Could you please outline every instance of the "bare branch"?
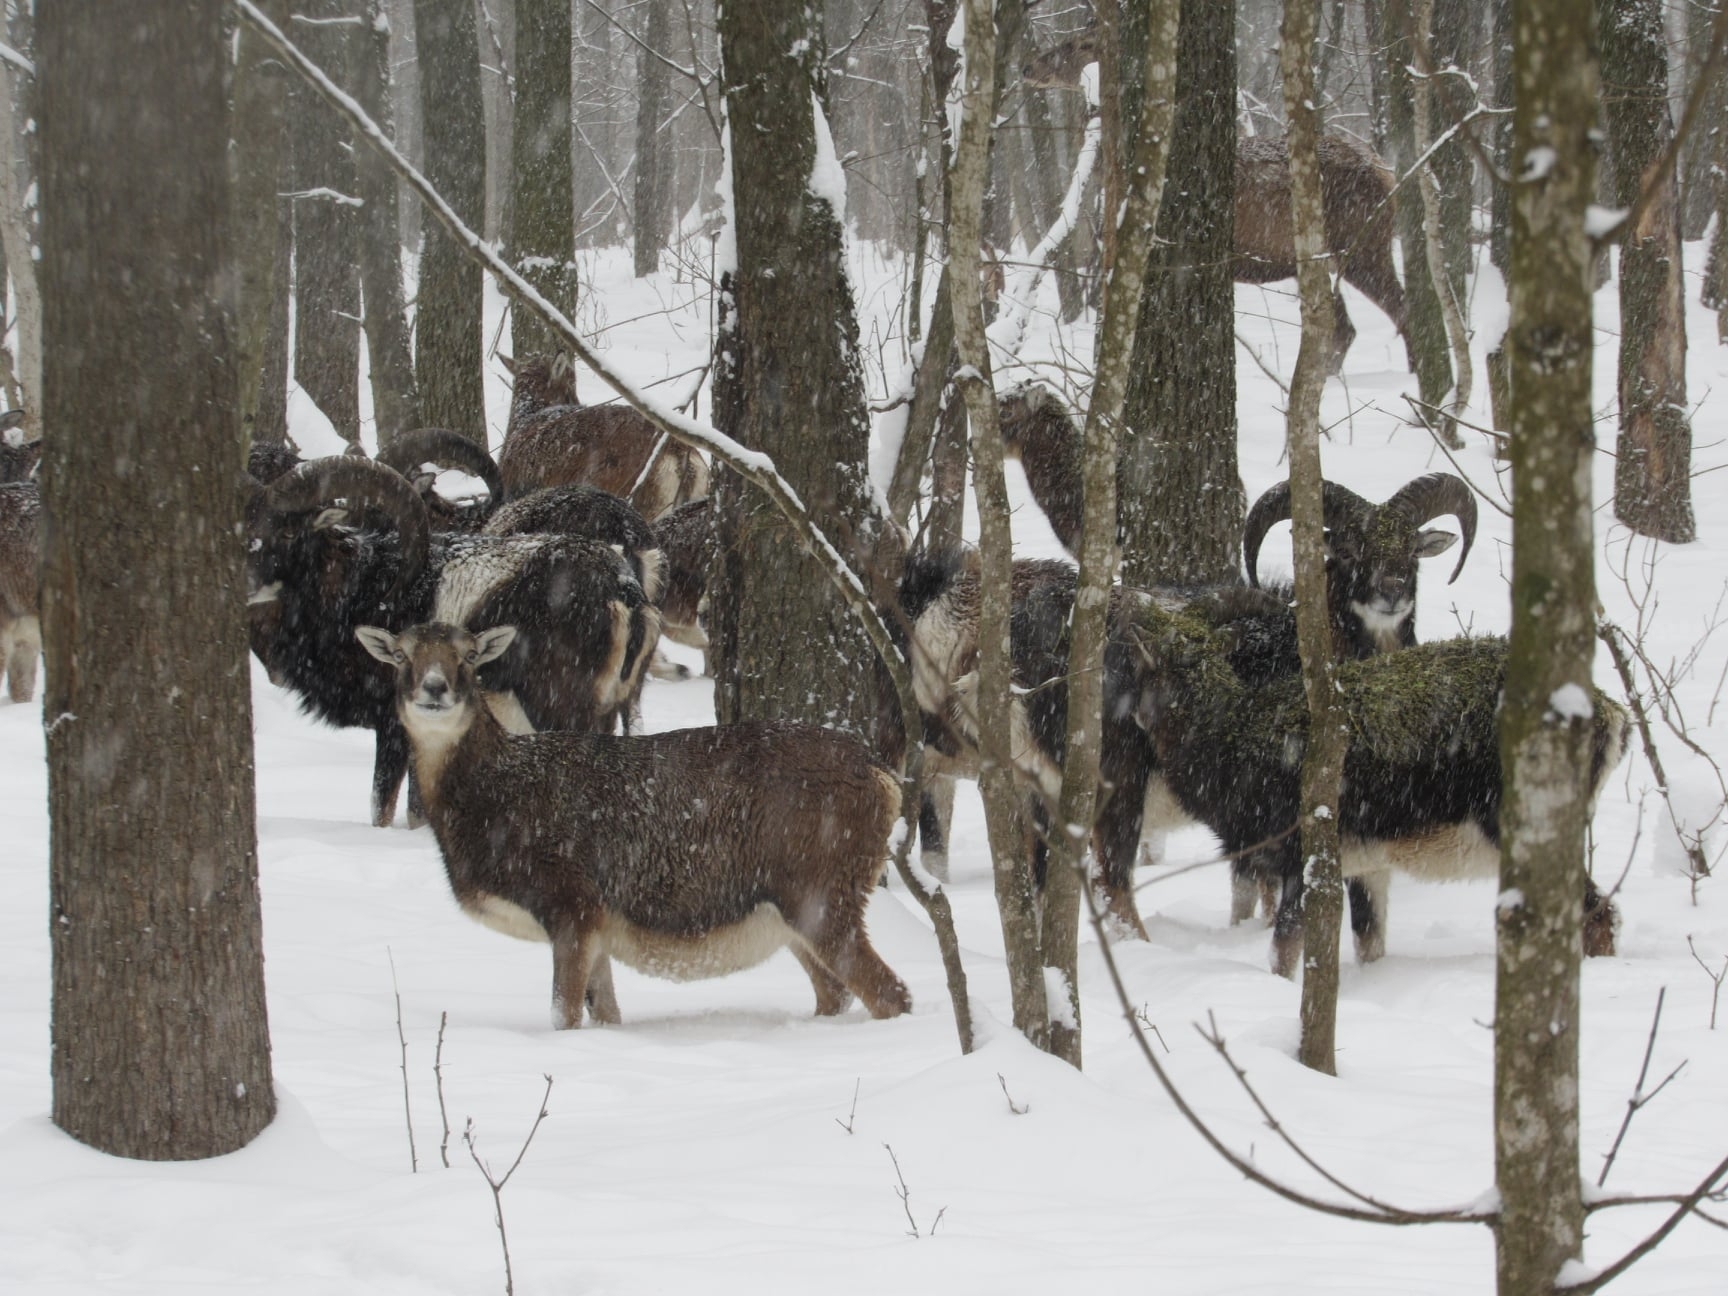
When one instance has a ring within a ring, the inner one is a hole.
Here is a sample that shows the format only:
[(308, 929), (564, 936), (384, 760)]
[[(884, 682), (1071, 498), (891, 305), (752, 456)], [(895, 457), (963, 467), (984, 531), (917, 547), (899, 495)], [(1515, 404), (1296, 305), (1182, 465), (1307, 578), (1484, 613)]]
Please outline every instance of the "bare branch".
[(1597, 1186), (1604, 1186), (1633, 1118), (1642, 1107), (1655, 1098), (1686, 1065), (1684, 1060), (1647, 1095), (1643, 1092), (1658, 1031), (1665, 994), (1664, 986), (1659, 992), (1641, 1068), (1622, 1123), (1604, 1162)]
[(401, 1013), (401, 1000), (392, 953), (387, 946), (387, 956), (391, 970), (396, 1013), (396, 1023), (400, 1045), (405, 1118), (411, 1159), (411, 1172), (416, 1174), (418, 1168), (409, 1094), (409, 1085), (406, 1061), (407, 1057), (407, 1048)]

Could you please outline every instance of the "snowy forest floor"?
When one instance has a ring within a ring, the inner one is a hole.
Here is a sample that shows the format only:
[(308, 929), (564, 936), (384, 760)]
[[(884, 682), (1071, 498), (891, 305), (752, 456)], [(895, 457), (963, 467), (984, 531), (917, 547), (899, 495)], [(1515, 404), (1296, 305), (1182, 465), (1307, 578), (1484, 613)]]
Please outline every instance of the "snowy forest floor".
[[(259, 825), (270, 1023), (281, 1116), (252, 1147), (195, 1165), (126, 1163), (74, 1144), (49, 1124), (46, 780), (38, 706), (0, 706), (0, 1290), (15, 1292), (465, 1293), (503, 1290), (491, 1196), (460, 1137), (471, 1118), (481, 1155), (501, 1174), (518, 1152), (550, 1074), (549, 1114), (502, 1199), (519, 1293), (923, 1292), (1448, 1293), (1492, 1290), (1492, 1239), (1484, 1227), (1386, 1228), (1319, 1218), (1244, 1182), (1201, 1143), (1156, 1086), (1128, 1034), (1089, 931), (1080, 954), (1087, 1066), (1079, 1073), (1028, 1048), (1011, 1029), (981, 810), (969, 785), (959, 798), (951, 889), (984, 1044), (959, 1057), (936, 946), (922, 915), (896, 884), (869, 911), (873, 943), (914, 991), (916, 1011), (895, 1021), (813, 1018), (809, 983), (789, 954), (727, 979), (678, 985), (618, 970), (622, 1028), (553, 1032), (547, 952), (475, 925), (453, 905), (430, 833), (367, 826), (371, 734), (316, 727), (254, 667)], [(1393, 884), (1387, 957), (1360, 968), (1346, 947), (1335, 1080), (1296, 1064), (1298, 988), (1268, 973), (1265, 928), (1228, 926), (1228, 881), (1221, 865), (1141, 884), (1151, 942), (1116, 944), (1131, 996), (1186, 1093), (1225, 1138), (1283, 1177), (1327, 1193), (1275, 1140), (1191, 1024), (1213, 1015), (1239, 1063), (1305, 1149), (1357, 1188), (1414, 1208), (1472, 1202), (1492, 1189), (1493, 884)], [(1609, 887), (1624, 871), (1620, 954), (1584, 968), (1582, 1170), (1593, 1183), (1626, 1109), (1661, 987), (1668, 995), (1651, 1077), (1687, 1065), (1634, 1123), (1607, 1186), (1622, 1193), (1688, 1189), (1728, 1148), (1728, 1003), (1711, 1031), (1712, 985), (1686, 943), (1718, 971), (1728, 957), (1728, 880), (1689, 886), (1642, 755), (1614, 774), (1595, 819), (1595, 875)], [(1725, 666), (1728, 556), (1728, 355), (1696, 303), (1689, 313), (1699, 542), (1679, 549), (1631, 541), (1601, 504), (1599, 587), (1608, 615), (1630, 629), (1644, 601), (1646, 650), (1661, 664), (1689, 659), (1678, 693), (1699, 742), (1728, 760), (1728, 718), (1713, 726)], [(1327, 474), (1376, 499), (1447, 461), (1405, 417), (1402, 347), (1372, 304), (1347, 294), (1361, 336), (1325, 401)], [(592, 264), (583, 321), (636, 380), (653, 382), (700, 366), (709, 341), (706, 291), (666, 275), (635, 282), (621, 253)], [(1506, 629), (1510, 520), (1484, 506), (1477, 547), (1456, 586), (1444, 584), (1453, 556), (1427, 564), (1417, 621), (1421, 638)], [(1700, 1295), (1728, 1291), (1728, 1234), (1689, 1221), (1612, 1291)], [(1282, 475), (1282, 396), (1271, 379), (1238, 348), (1242, 469), (1250, 500)], [(900, 370), (893, 269), (854, 249), (874, 395)], [(1287, 378), (1296, 354), (1295, 300), (1281, 286), (1238, 289), (1238, 330), (1268, 366)], [(1597, 296), (1598, 500), (1611, 492), (1617, 302), (1612, 284)], [(661, 730), (712, 720), (706, 681), (648, 685), (646, 724)], [(1655, 1225), (1667, 1208), (1635, 1208), (1592, 1216), (1587, 1260), (1604, 1265)], [(1025, 349), (1034, 370), (1060, 385), (1091, 337), (1053, 329), (1045, 316)], [(1714, 775), (1663, 734), (1668, 769), (1684, 802), (1712, 805)], [(1481, 346), (1505, 315), (1491, 271), (1477, 279), (1477, 421), (1487, 422)], [(1014, 468), (1020, 553), (1059, 553)], [(339, 448), (316, 412), (296, 397), (292, 430), (308, 455)], [(1497, 475), (1484, 438), (1471, 434), (1460, 467), (1492, 492)], [(399, 987), (418, 1174), (411, 1172), (393, 987)], [(1209, 858), (1216, 844), (1198, 829), (1170, 841), (1171, 866)], [(443, 1087), (451, 1129), (446, 1169), (432, 1062), (444, 1013)], [(506, 388), (493, 364), (494, 446), (502, 432)], [(1288, 553), (1281, 531), (1266, 550), (1267, 569)], [(1596, 681), (1619, 695), (1603, 653)]]

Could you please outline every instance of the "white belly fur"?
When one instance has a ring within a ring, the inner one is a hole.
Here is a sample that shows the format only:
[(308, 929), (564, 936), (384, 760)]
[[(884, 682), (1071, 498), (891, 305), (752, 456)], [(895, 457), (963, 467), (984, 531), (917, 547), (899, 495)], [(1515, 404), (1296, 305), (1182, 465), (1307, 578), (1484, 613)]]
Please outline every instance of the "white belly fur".
[(461, 903), (464, 911), (473, 919), (490, 929), (513, 938), (532, 942), (547, 943), (550, 937), (539, 922), (525, 908), (494, 895), (483, 895), (474, 901)]
[(1370, 841), (1346, 836), (1342, 843), (1342, 871), (1346, 877), (1360, 877), (1394, 869), (1418, 879), (1430, 881), (1454, 881), (1498, 876), (1499, 851), (1473, 822), (1441, 827), (1423, 836), (1392, 840)]
[(797, 938), (774, 905), (763, 901), (742, 921), (692, 937), (674, 936), (642, 928), (615, 914), (608, 914), (601, 929), (604, 952), (629, 967), (649, 975), (679, 981), (717, 977), (756, 966)]

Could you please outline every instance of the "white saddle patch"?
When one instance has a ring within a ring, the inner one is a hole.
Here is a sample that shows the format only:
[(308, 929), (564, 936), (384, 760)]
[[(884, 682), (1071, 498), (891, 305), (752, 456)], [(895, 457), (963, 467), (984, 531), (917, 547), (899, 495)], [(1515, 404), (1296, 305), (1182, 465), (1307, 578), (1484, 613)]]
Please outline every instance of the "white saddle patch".
[(616, 914), (608, 913), (600, 930), (604, 952), (629, 967), (652, 976), (681, 981), (718, 977), (756, 966), (798, 938), (774, 904), (763, 901), (744, 920), (695, 936), (677, 936), (645, 929)]
[(1425, 881), (1454, 881), (1498, 876), (1499, 851), (1473, 822), (1440, 827), (1424, 835), (1397, 839), (1368, 841), (1346, 835), (1341, 842), (1343, 874), (1347, 877), (1361, 877), (1393, 869)]
[(543, 926), (523, 907), (497, 896), (488, 894), (471, 901), (462, 902), (462, 907), (469, 916), (487, 928), (519, 940), (547, 943), (550, 938)]
[(560, 537), (536, 535), (498, 538), (476, 537), (446, 561), (441, 572), (431, 620), (464, 627), (481, 604), (503, 585), (516, 578), (532, 557)]

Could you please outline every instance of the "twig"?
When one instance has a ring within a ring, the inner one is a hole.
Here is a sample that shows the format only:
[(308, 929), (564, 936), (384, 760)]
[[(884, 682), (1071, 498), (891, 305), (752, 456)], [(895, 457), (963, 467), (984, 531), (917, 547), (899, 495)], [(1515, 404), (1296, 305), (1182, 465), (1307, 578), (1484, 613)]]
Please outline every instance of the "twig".
[(1156, 1037), (1167, 1055), (1172, 1053), (1155, 1022), (1151, 1020), (1147, 1007), (1144, 1003), (1135, 1013), (1135, 1019), (1143, 1029), (1151, 1031)]
[(405, 1116), (411, 1160), (411, 1172), (417, 1173), (417, 1158), (409, 1097), (409, 1082), (406, 1062), (407, 1056), (407, 1046), (402, 1022), (401, 1001), (393, 958), (393, 952), (387, 946), (387, 956), (391, 970), (396, 1012), (396, 1022), (400, 1044)]
[(1714, 1030), (1716, 1025), (1718, 1003), (1721, 989), (1725, 978), (1728, 978), (1728, 955), (1724, 959), (1723, 970), (1719, 973), (1713, 973), (1696, 950), (1692, 936), (1688, 935), (1687, 939), (1688, 947), (1696, 961), (1713, 983), (1713, 989), (1709, 1029)]
[(513, 1296), (513, 1276), (501, 1199), (502, 1191), (521, 1163), (540, 1125), (548, 1115), (547, 1102), (553, 1083), (553, 1076), (545, 1074), (546, 1086), (537, 1116), (514, 1161), (501, 1178), (495, 1178), (488, 1164), (482, 1161), (478, 1153), (473, 1118), (468, 1117), (463, 1137), (474, 1162), (486, 1181), (492, 1193), (495, 1207), (495, 1222), (500, 1234), (506, 1277), (505, 1296)]
[[(1553, 1292), (1567, 1296), (1588, 1296), (1614, 1280), (1661, 1243), (1686, 1216), (1695, 1212), (1699, 1202), (1714, 1196), (1714, 1185), (1728, 1174), (1728, 1157), (1724, 1157), (1691, 1192), (1677, 1199), (1676, 1209), (1660, 1226), (1613, 1264), (1599, 1271), (1592, 1277), (1578, 1283), (1555, 1287)], [(1605, 1204), (1616, 1205), (1627, 1203), (1615, 1201)]]
[(1597, 1186), (1603, 1187), (1633, 1118), (1641, 1108), (1656, 1097), (1667, 1084), (1677, 1076), (1687, 1063), (1683, 1060), (1648, 1095), (1643, 1092), (1658, 1031), (1665, 994), (1664, 986), (1659, 991), (1641, 1068), (1622, 1123), (1604, 1162)]
[(854, 1123), (858, 1096), (861, 1083), (861, 1077), (856, 1082), (850, 1112), (844, 1123), (838, 1118), (834, 1118), (836, 1123), (850, 1135), (854, 1133)]
[(441, 1013), (435, 1056), (434, 1073), (442, 1127), (442, 1137), (440, 1145), (440, 1154), (444, 1168), (449, 1168), (448, 1147), (451, 1132), (445, 1102), (442, 1084), (441, 1057), (448, 1015), (446, 1011)]
[(998, 1073), (998, 1079), (1011, 1113), (1017, 1116), (1026, 1114), (1029, 1110), (1029, 1105), (1022, 1105), (1016, 1104), (1008, 1090), (1005, 1079), (1002, 1073)]
[[(922, 1235), (910, 1209), (909, 1201), (910, 1191), (892, 1148), (888, 1143), (884, 1142), (883, 1146), (888, 1153), (895, 1168), (898, 1182), (896, 1193), (902, 1203), (910, 1228), (910, 1236), (919, 1239)], [(937, 1213), (930, 1227), (930, 1235), (934, 1236), (937, 1227), (946, 1210), (945, 1205)]]

